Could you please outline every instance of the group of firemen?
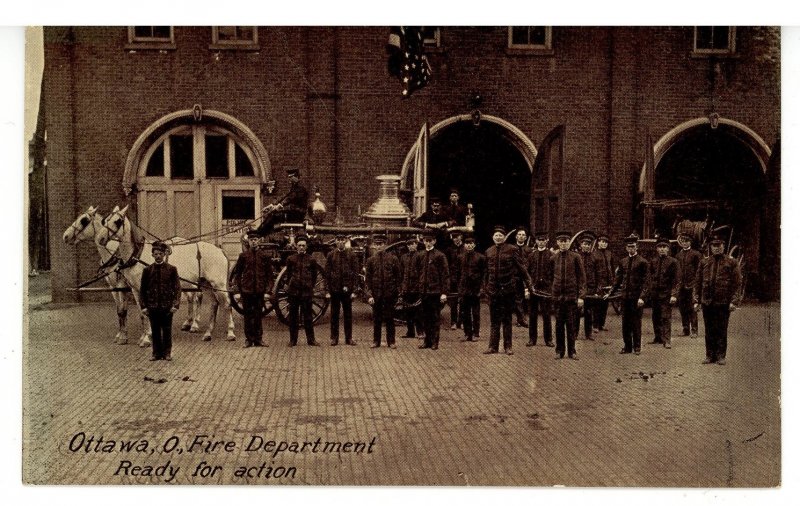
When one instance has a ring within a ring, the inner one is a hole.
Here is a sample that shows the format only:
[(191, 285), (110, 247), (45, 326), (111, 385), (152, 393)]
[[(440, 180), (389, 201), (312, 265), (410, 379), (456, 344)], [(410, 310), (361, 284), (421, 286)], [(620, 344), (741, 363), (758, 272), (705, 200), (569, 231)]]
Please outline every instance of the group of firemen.
[[(706, 363), (726, 364), (728, 317), (740, 302), (741, 275), (737, 262), (724, 254), (724, 241), (718, 236), (710, 237), (710, 256), (704, 259), (687, 234), (679, 236), (680, 251), (672, 258), (668, 239), (657, 240), (657, 256), (649, 262), (638, 254), (638, 236), (624, 238), (626, 255), (616, 260), (609, 250), (609, 236), (586, 233), (578, 238), (581, 251), (571, 251), (572, 234), (562, 230), (555, 234), (557, 249), (549, 249), (547, 232), (534, 233), (534, 247), (528, 246), (527, 230), (516, 229), (514, 243), (506, 242), (507, 232), (501, 225), (493, 228), (492, 245), (483, 253), (476, 251), (475, 235), (458, 231), (447, 234), (448, 228), (464, 224), (467, 211), (460, 203), (457, 189), (451, 190), (447, 208), (434, 198), (430, 209), (414, 221), (423, 230), (421, 250), (417, 236), (408, 240), (408, 252), (399, 257), (386, 250), (387, 236), (379, 233), (372, 236), (375, 253), (366, 260), (364, 292), (373, 311), (373, 349), (382, 345), (382, 327), (386, 327), (386, 346), (395, 349), (395, 312), (398, 305), (404, 308), (408, 337), (422, 338), (418, 348), (437, 350), (440, 343), (441, 311), (446, 303), (450, 307), (450, 329), (464, 328), (462, 342), (480, 339), (480, 296), (488, 298), (490, 321), (489, 345), (484, 354), (497, 354), (502, 330), (504, 354), (512, 355), (512, 317), (516, 312), (518, 325), (529, 327), (527, 347), (538, 344), (538, 321), (541, 317), (544, 345), (555, 348), (557, 358), (577, 359), (576, 342), (582, 318), (586, 340), (594, 340), (593, 333), (609, 330), (605, 327), (610, 297), (621, 299), (623, 354), (640, 354), (643, 306), (651, 302), (654, 342), (671, 349), (672, 306), (679, 306), (685, 336), (697, 337), (697, 313), (701, 307), (705, 325)], [(330, 345), (338, 346), (341, 313), (346, 346), (356, 344), (352, 334), (352, 303), (359, 280), (358, 261), (354, 252), (346, 247), (347, 236), (337, 233), (334, 248), (327, 255), (325, 269), (308, 252), (308, 238), (304, 235), (295, 238), (297, 252), (286, 259), (290, 346), (297, 344), (301, 318), (308, 346), (319, 346), (314, 334), (312, 303), (317, 276), (324, 276), (331, 305)], [(248, 232), (250, 247), (240, 255), (229, 277), (229, 288), (240, 299), (244, 313), (245, 347), (267, 346), (262, 337), (262, 304), (274, 280), (271, 258), (256, 246), (266, 227)], [(171, 343), (160, 343), (154, 343), (154, 359), (170, 357)], [(161, 321), (159, 335), (170, 341), (166, 321)], [(297, 174), (293, 174), (293, 189), (289, 196), (303, 192), (295, 189)], [(552, 316), (555, 320), (555, 344), (552, 335)], [(292, 198), (283, 206), (292, 211)], [(172, 295), (165, 305), (180, 299)], [(150, 300), (143, 285), (143, 300)]]

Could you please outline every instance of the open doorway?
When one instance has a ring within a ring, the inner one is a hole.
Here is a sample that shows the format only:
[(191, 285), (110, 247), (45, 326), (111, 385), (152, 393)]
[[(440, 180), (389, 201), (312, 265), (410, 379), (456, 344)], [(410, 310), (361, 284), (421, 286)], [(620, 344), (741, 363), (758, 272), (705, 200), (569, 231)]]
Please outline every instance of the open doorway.
[(479, 250), (491, 246), (491, 231), (495, 225), (500, 224), (508, 228), (519, 226), (528, 227), (530, 222), (531, 172), (527, 161), (518, 148), (508, 139), (508, 132), (500, 125), (490, 122), (481, 122), (477, 127), (471, 121), (459, 121), (441, 130), (430, 139), (427, 188), (429, 197), (441, 197), (446, 203), (451, 187), (459, 188), (461, 198), (460, 202), (464, 205), (471, 203), (476, 216), (475, 235)]

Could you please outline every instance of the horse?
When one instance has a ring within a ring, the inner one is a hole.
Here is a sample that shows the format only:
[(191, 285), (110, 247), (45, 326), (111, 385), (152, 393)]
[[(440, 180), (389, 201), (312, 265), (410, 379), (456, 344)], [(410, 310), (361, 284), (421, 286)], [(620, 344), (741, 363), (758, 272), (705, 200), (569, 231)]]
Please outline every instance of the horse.
[[(215, 326), (219, 304), (227, 310), (228, 316), (227, 340), (231, 341), (235, 340), (234, 325), (232, 310), (227, 295), (228, 260), (221, 248), (207, 242), (182, 243), (180, 237), (165, 241), (171, 249), (167, 260), (176, 267), (184, 288), (190, 286), (212, 291), (212, 310), (209, 325), (203, 336), (202, 341), (210, 341)], [(134, 227), (126, 215), (128, 206), (122, 209), (116, 207), (111, 213), (101, 220), (101, 227), (98, 234), (98, 241), (102, 246), (111, 241), (118, 241), (117, 256), (124, 262), (121, 270), (130, 287), (138, 304), (140, 300), (141, 277), (145, 266), (151, 264), (153, 260), (150, 248), (143, 248), (138, 258), (136, 254), (144, 240)], [(141, 342), (139, 346), (147, 346)]]
[[(98, 214), (96, 207), (90, 206), (84, 213), (80, 214), (72, 224), (68, 226), (62, 237), (65, 243), (69, 245), (75, 245), (83, 241), (94, 241), (101, 259), (100, 272), (106, 272), (104, 279), (112, 291), (112, 296), (115, 302), (118, 317), (119, 329), (114, 338), (113, 343), (123, 345), (128, 344), (127, 318), (129, 298), (126, 291), (119, 290), (129, 288), (126, 280), (122, 273), (114, 269), (118, 263), (118, 259), (115, 254), (119, 243), (115, 241), (110, 241), (105, 245), (101, 245), (98, 240), (98, 233), (102, 226), (102, 217)], [(187, 293), (188, 311), (187, 319), (182, 323), (182, 330), (197, 332), (199, 328), (198, 320), (200, 303), (202, 302), (202, 293), (193, 293)], [(150, 343), (150, 328), (146, 317), (140, 314), (144, 330), (141, 342)]]

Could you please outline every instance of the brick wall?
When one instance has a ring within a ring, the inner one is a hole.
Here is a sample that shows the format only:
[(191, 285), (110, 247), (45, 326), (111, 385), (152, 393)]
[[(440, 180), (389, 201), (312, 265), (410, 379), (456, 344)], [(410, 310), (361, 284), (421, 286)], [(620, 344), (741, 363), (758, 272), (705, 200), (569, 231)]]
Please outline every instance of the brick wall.
[[(401, 99), (399, 83), (388, 75), (384, 50), (389, 31), (383, 27), (260, 27), (260, 51), (218, 51), (209, 49), (212, 28), (175, 27), (175, 50), (128, 52), (126, 27), (45, 28), (45, 99), (47, 103), (49, 188), (54, 300), (72, 299), (64, 289), (94, 274), (97, 264), (93, 245), (76, 248), (61, 243), (62, 230), (89, 204), (100, 206), (102, 212), (126, 203), (121, 185), (124, 162), (136, 138), (160, 116), (198, 104), (232, 115), (248, 126), (266, 147), (279, 188), (286, 188), (285, 167), (301, 167), (308, 187), (318, 184), (332, 213), (337, 205), (346, 219), (354, 218), (359, 204), (363, 210), (376, 198), (376, 175), (398, 172), (424, 121), (434, 124), (468, 110), (468, 98), (477, 91), (485, 98), (480, 111), (512, 123), (537, 145), (556, 125), (565, 124), (565, 227), (603, 229), (618, 238), (630, 232), (634, 224), (634, 189), (644, 158), (647, 130), (655, 141), (679, 123), (709, 114), (709, 59), (691, 57), (692, 28), (554, 28), (552, 56), (507, 56), (507, 28), (441, 27), (442, 50), (429, 53), (434, 75), (430, 85), (407, 100)], [(721, 61), (716, 72), (716, 111), (748, 126), (771, 145), (780, 133), (779, 63), (774, 53), (781, 34), (774, 28), (737, 28), (737, 58)]]

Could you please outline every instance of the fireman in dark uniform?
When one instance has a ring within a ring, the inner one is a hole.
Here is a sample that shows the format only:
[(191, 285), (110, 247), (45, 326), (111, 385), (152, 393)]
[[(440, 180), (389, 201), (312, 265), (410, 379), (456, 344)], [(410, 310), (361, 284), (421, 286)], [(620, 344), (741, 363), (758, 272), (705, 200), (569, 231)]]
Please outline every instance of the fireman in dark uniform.
[[(605, 234), (599, 234), (597, 240), (597, 246), (594, 252), (601, 267), (598, 271), (597, 276), (597, 280), (598, 290), (610, 288), (614, 282), (617, 265), (616, 259), (608, 248), (609, 242), (609, 237)], [(599, 331), (608, 331), (607, 327), (605, 326), (609, 303), (607, 299), (597, 299), (595, 303), (593, 310), (595, 320), (594, 324), (594, 328)]]
[(638, 355), (641, 351), (641, 327), (644, 302), (648, 295), (649, 286), (648, 277), (648, 262), (638, 255), (638, 236), (632, 235), (625, 238), (625, 245), (627, 257), (621, 260), (617, 272), (616, 279), (609, 296), (620, 290), (622, 299), (622, 330), (624, 346), (620, 353), (625, 354), (633, 353)]
[(406, 334), (402, 337), (407, 338), (422, 337), (423, 333), (421, 306), (419, 302), (419, 294), (416, 280), (412, 277), (412, 262), (418, 251), (419, 241), (417, 236), (407, 241), (408, 252), (402, 255), (400, 259), (402, 272), (401, 297), (405, 305), (405, 317), (407, 324), (407, 329)]
[[(528, 327), (527, 317), (528, 315), (528, 301), (525, 297), (525, 291), (526, 287), (521, 278), (518, 278), (517, 291), (515, 301), (514, 310), (516, 317), (516, 325), (522, 327)], [(515, 241), (515, 245), (519, 250), (522, 259), (526, 266), (531, 249), (528, 245), (528, 236), (527, 232), (523, 227), (518, 227), (514, 235)]]
[(352, 301), (355, 296), (354, 289), (358, 283), (358, 261), (352, 249), (346, 248), (347, 235), (338, 232), (335, 237), (336, 247), (327, 254), (326, 261), (326, 279), (327, 289), (326, 298), (330, 299), (331, 307), (330, 333), (331, 347), (339, 344), (339, 321), (340, 311), (343, 312), (343, 318), (345, 341), (347, 345), (356, 345), (352, 337)]
[(706, 357), (704, 364), (715, 362), (720, 365), (725, 365), (726, 359), (728, 326), (730, 313), (735, 310), (741, 301), (741, 287), (742, 277), (737, 261), (724, 255), (725, 246), (722, 238), (717, 235), (713, 235), (710, 242), (711, 256), (702, 260), (697, 272), (693, 297), (696, 309), (702, 305), (705, 333)]
[(394, 309), (399, 295), (402, 282), (402, 271), (400, 262), (394, 254), (385, 251), (387, 238), (385, 234), (375, 234), (371, 239), (376, 252), (367, 260), (365, 270), (365, 280), (368, 303), (373, 307), (373, 342), (370, 348), (378, 348), (381, 343), (382, 325), (386, 324), (386, 341), (388, 348), (396, 349), (395, 336)]
[(168, 263), (165, 258), (167, 249), (166, 243), (156, 240), (152, 245), (152, 252), (154, 263), (145, 267), (141, 276), (140, 303), (142, 313), (149, 318), (152, 334), (152, 352), (151, 361), (160, 360), (171, 361), (172, 339), (171, 335), (173, 315), (179, 308), (181, 295), (180, 281), (176, 267)]
[(296, 238), (297, 253), (289, 256), (286, 262), (285, 274), (287, 281), (287, 290), (289, 310), (289, 320), (290, 346), (295, 346), (297, 342), (301, 315), (303, 322), (308, 346), (320, 346), (315, 340), (312, 307), (315, 284), (318, 276), (325, 276), (324, 270), (311, 255), (307, 254), (308, 242), (307, 236), (301, 235)]
[(244, 328), (246, 340), (244, 347), (248, 348), (252, 346), (267, 346), (263, 341), (263, 331), (262, 324), (264, 297), (271, 289), (274, 279), (271, 257), (264, 251), (258, 248), (258, 241), (259, 237), (257, 231), (249, 231), (247, 235), (249, 248), (240, 254), (229, 276), (229, 287), (232, 292), (240, 295), (244, 319)]
[(681, 234), (678, 238), (678, 242), (681, 249), (676, 256), (680, 269), (680, 277), (678, 297), (678, 305), (681, 316), (683, 331), (683, 336), (690, 336), (696, 339), (698, 331), (698, 323), (697, 314), (693, 307), (692, 293), (694, 288), (695, 278), (702, 256), (699, 251), (692, 248), (692, 238), (687, 234)]
[(417, 285), (421, 298), (423, 322), (425, 333), (425, 340), (418, 348), (429, 348), (436, 351), (439, 345), (440, 331), (440, 314), (442, 306), (447, 300), (447, 296), (450, 280), (449, 266), (445, 255), (434, 248), (436, 243), (436, 232), (432, 230), (426, 230), (423, 235), (424, 250), (417, 253), (412, 264), (412, 274)]
[(513, 355), (512, 344), (512, 314), (514, 310), (518, 279), (521, 278), (530, 292), (532, 288), (531, 280), (526, 268), (525, 261), (519, 248), (514, 245), (505, 243), (505, 229), (501, 226), (495, 226), (492, 238), (495, 244), (486, 250), (486, 269), (485, 291), (489, 298), (489, 304), (491, 325), (490, 344), (484, 354), (498, 353), (501, 328), (502, 327), (504, 349), (506, 354)]
[(450, 325), (451, 331), (461, 327), (460, 297), (457, 295), (458, 291), (458, 286), (460, 278), (459, 259), (465, 250), (463, 242), (463, 232), (457, 231), (450, 234), (452, 244), (447, 248), (446, 253), (450, 270), (450, 279), (448, 304), (450, 309)]
[(433, 229), (438, 231), (435, 236), (440, 248), (446, 245), (447, 236), (445, 231), (449, 225), (450, 218), (446, 210), (442, 209), (441, 200), (437, 197), (433, 197), (429, 199), (430, 205), (430, 209), (421, 215), (413, 221), (413, 225), (425, 229)]
[(473, 234), (468, 232), (465, 236), (465, 250), (459, 259), (460, 264), (458, 269), (460, 274), (458, 286), (458, 293), (461, 300), (461, 308), (463, 321), (464, 337), (461, 341), (472, 341), (479, 335), (480, 323), (480, 295), (486, 270), (486, 257), (475, 250), (475, 239)]
[(451, 188), (449, 195), (449, 203), (445, 210), (449, 218), (449, 226), (465, 226), (467, 211), (466, 207), (459, 203), (460, 194), (457, 188)]
[[(585, 233), (580, 240), (580, 249), (579, 254), (583, 262), (586, 279), (586, 294), (594, 296), (598, 293), (598, 285), (597, 280), (602, 267), (598, 258), (591, 249), (594, 236), (589, 233)], [(586, 299), (584, 302), (583, 313), (584, 331), (585, 339), (590, 340), (594, 340), (592, 335), (593, 327), (593, 313), (595, 309), (594, 299)], [(576, 332), (579, 332), (580, 324), (580, 310), (577, 317)]]
[(551, 271), (553, 254), (547, 246), (548, 238), (546, 233), (540, 232), (535, 235), (535, 247), (530, 253), (528, 259), (528, 271), (532, 281), (534, 289), (529, 298), (529, 340), (525, 346), (535, 346), (537, 342), (538, 330), (538, 317), (541, 313), (544, 342), (546, 346), (553, 347), (551, 309), (551, 300), (542, 294), (549, 294), (551, 289), (552, 272)]
[(274, 204), (269, 205), (262, 210), (262, 215), (263, 219), (261, 225), (257, 228), (257, 233), (261, 236), (271, 233), (275, 224), (280, 222), (299, 223), (304, 221), (308, 205), (309, 192), (300, 182), (300, 173), (299, 169), (288, 169), (287, 173), (290, 183), (290, 190), (281, 200)]
[(578, 360), (575, 345), (577, 334), (577, 311), (584, 306), (584, 298), (586, 294), (586, 276), (583, 261), (578, 253), (569, 250), (570, 232), (563, 231), (556, 234), (556, 240), (559, 250), (552, 258), (551, 270), (552, 274), (551, 292), (556, 316), (556, 352), (557, 358), (563, 358), (566, 351), (570, 359)]
[(663, 344), (665, 348), (671, 348), (671, 330), (672, 306), (677, 302), (677, 298), (680, 278), (680, 268), (677, 260), (669, 255), (670, 244), (668, 239), (662, 237), (656, 242), (657, 257), (650, 262), (649, 267), (650, 291), (652, 306), (652, 318), (654, 334), (653, 344)]

